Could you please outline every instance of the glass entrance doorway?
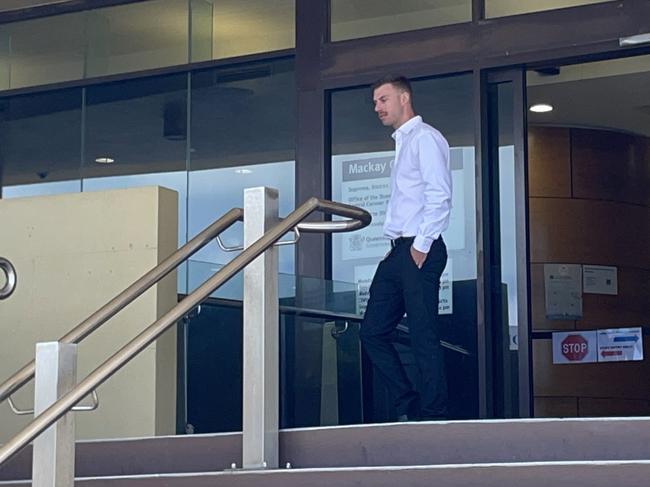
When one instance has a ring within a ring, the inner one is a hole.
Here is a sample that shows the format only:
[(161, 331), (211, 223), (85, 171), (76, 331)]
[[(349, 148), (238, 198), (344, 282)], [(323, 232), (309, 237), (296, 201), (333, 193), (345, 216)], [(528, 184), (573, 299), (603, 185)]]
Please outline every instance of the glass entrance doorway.
[(646, 386), (650, 368), (647, 361), (647, 339), (650, 311), (650, 92), (650, 55), (563, 66), (547, 66), (527, 72), (528, 112), (528, 135), (531, 302), (535, 417), (635, 416), (650, 414), (650, 389)]

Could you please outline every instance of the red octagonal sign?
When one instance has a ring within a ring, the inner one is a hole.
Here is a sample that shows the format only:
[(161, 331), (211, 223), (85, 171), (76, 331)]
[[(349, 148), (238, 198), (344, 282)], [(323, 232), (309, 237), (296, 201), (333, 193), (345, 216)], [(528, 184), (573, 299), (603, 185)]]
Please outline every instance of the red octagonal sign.
[(561, 343), (561, 353), (570, 361), (580, 361), (584, 359), (588, 352), (588, 341), (581, 335), (575, 335), (568, 335)]

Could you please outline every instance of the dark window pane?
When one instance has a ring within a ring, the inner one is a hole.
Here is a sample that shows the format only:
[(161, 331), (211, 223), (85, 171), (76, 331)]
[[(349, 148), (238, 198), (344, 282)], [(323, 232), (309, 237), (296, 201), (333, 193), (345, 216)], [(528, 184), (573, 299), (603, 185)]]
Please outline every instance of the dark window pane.
[(71, 89), (54, 92), (50, 92), (0, 99), (0, 180), (3, 198), (11, 197), (28, 196), (80, 191), (81, 121), (81, 106), (82, 96), (81, 89)]

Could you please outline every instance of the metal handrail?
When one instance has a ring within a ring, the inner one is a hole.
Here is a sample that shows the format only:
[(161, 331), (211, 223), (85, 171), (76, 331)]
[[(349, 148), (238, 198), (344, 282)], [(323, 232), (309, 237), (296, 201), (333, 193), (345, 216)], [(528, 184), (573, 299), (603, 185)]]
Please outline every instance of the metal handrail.
[[(58, 340), (63, 343), (78, 343), (158, 282), (182, 263), (211, 241), (219, 234), (236, 222), (243, 220), (243, 210), (239, 208), (233, 208), (206, 228), (196, 236), (173, 253), (167, 258), (87, 318), (64, 336)], [(0, 403), (6, 399), (27, 383), (34, 377), (35, 367), (35, 361), (32, 360), (0, 385)]]
[(6, 278), (6, 282), (4, 286), (0, 290), (0, 300), (6, 299), (14, 292), (16, 285), (17, 278), (15, 269), (11, 262), (7, 258), (0, 257), (0, 268), (5, 274)]
[[(293, 229), (292, 229), (295, 235), (294, 239), (290, 240), (276, 242), (274, 245), (277, 246), (281, 246), (294, 245), (299, 241), (301, 236), (300, 231), (300, 224)], [(226, 246), (223, 242), (220, 236), (217, 236), (216, 239), (218, 245), (222, 251), (227, 252), (234, 252), (244, 250), (244, 245), (230, 246)]]
[[(343, 321), (347, 324), (350, 322), (356, 322), (360, 323), (363, 319), (363, 316), (353, 313), (337, 312), (313, 309), (291, 306), (284, 305), (279, 307), (280, 312), (290, 313), (296, 316), (303, 316), (328, 319), (331, 318), (337, 319)], [(457, 353), (467, 356), (473, 355), (470, 351), (463, 347), (444, 340), (440, 340), (441, 346)], [(399, 323), (396, 328), (401, 331), (406, 333), (410, 333), (409, 328)]]
[[(90, 405), (81, 405), (73, 407), (71, 411), (82, 412), (87, 412), (96, 410), (99, 406), (99, 398), (96, 390), (93, 390), (91, 396), (92, 401)], [(20, 409), (14, 402), (10, 395), (7, 400), (11, 410), (15, 414), (20, 416), (23, 415), (31, 415), (34, 413), (34, 409)]]
[(84, 397), (103, 383), (143, 350), (169, 328), (208, 297), (212, 293), (275, 243), (284, 235), (315, 211), (336, 215), (352, 219), (344, 221), (310, 223), (307, 229), (301, 227), (302, 231), (327, 233), (354, 230), (367, 226), (372, 219), (369, 213), (357, 207), (316, 198), (310, 198), (262, 236), (163, 316), (148, 327), (99, 366), (69, 392), (64, 395), (38, 416), (6, 444), (0, 448), (0, 466), (2, 464), (62, 417)]

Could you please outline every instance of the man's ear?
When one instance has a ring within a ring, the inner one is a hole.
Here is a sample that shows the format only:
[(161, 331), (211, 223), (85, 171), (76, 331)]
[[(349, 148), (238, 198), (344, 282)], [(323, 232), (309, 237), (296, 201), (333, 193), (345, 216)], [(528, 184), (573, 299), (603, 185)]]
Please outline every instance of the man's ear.
[(406, 91), (402, 91), (400, 94), (400, 100), (402, 105), (407, 105), (409, 102), (410, 104), (410, 94)]

